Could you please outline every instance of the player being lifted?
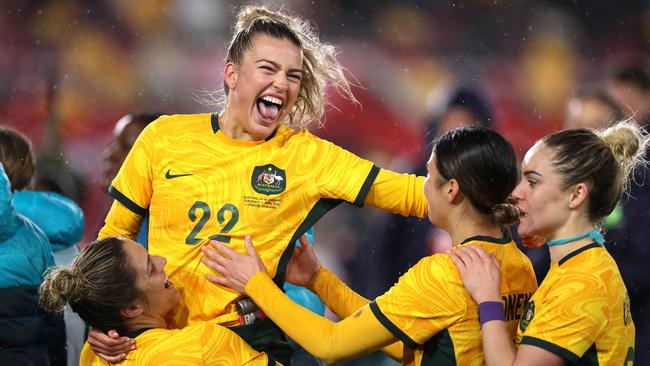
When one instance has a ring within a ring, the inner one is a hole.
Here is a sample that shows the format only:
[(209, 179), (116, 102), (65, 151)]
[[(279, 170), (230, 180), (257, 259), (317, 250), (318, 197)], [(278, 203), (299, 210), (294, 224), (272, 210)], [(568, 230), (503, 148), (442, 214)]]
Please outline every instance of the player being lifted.
[(98, 237), (117, 236), (133, 238), (143, 217), (149, 213), (149, 252), (167, 258), (167, 272), (181, 294), (181, 305), (175, 313), (174, 325), (180, 327), (200, 320), (213, 320), (234, 330), (258, 350), (265, 351), (286, 365), (290, 352), (282, 335), (268, 319), (253, 325), (239, 326), (235, 302), (239, 295), (236, 291), (212, 284), (205, 279), (213, 271), (200, 263), (200, 245), (211, 239), (223, 241), (236, 251), (244, 252), (244, 235), (253, 235), (257, 249), (277, 285), (284, 283), (286, 266), (292, 254), (296, 240), (324, 214), (343, 201), (359, 206), (365, 203), (400, 214), (424, 217), (428, 209), (422, 193), (423, 177), (397, 174), (383, 169), (301, 129), (321, 118), (325, 107), (325, 85), (329, 84), (351, 100), (355, 101), (333, 46), (321, 42), (309, 24), (301, 19), (260, 7), (244, 7), (238, 14), (223, 73), (225, 94), (222, 111), (209, 114), (163, 116), (143, 130), (109, 189), (115, 200)]

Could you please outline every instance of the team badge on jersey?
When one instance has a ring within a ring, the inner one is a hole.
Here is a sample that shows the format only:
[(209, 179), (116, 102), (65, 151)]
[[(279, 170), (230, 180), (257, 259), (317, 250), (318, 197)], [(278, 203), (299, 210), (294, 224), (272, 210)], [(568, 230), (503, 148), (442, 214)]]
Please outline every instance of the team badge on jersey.
[(271, 164), (268, 164), (263, 166), (256, 166), (253, 171), (251, 182), (252, 188), (258, 193), (269, 195), (273, 195), (283, 193), (286, 187), (286, 175), (285, 171)]
[(534, 317), (535, 307), (534, 301), (529, 301), (524, 307), (523, 313), (520, 319), (519, 326), (520, 330), (523, 332), (525, 331), (527, 327)]

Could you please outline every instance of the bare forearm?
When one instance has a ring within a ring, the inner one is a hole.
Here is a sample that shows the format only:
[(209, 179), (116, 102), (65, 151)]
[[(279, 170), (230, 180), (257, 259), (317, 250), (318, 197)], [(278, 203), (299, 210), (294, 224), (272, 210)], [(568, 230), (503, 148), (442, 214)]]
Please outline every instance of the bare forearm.
[(505, 321), (495, 320), (487, 322), (483, 325), (481, 330), (482, 332), (483, 348), (485, 360), (487, 366), (509, 366), (513, 365), (516, 355), (516, 348), (510, 335), (506, 327)]

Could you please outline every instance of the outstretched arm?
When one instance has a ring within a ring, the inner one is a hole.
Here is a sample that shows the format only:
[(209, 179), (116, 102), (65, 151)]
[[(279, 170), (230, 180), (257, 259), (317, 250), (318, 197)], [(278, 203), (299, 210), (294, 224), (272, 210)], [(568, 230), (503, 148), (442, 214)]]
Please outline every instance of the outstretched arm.
[(428, 212), (427, 204), (423, 192), (423, 188), (424, 177), (418, 176), (411, 174), (400, 174), (385, 169), (381, 169), (378, 174), (373, 183), (364, 202), (368, 204), (388, 211), (406, 216), (416, 216), (422, 218), (426, 216)]
[[(361, 296), (349, 287), (334, 274), (322, 265), (314, 249), (309, 243), (307, 238), (303, 235), (300, 239), (300, 245), (295, 248), (292, 258), (287, 268), (287, 281), (296, 285), (305, 286), (315, 293), (324, 301), (328, 308), (334, 312), (339, 318), (343, 319), (351, 315), (368, 304), (368, 300)], [(403, 355), (403, 343), (399, 341), (385, 347), (381, 351), (396, 360), (401, 362)]]
[(393, 343), (397, 340), (375, 317), (366, 305), (350, 316), (337, 323), (319, 316), (297, 305), (280, 290), (266, 273), (266, 269), (254, 249), (250, 237), (245, 239), (248, 256), (240, 254), (220, 244), (215, 245), (224, 256), (203, 247), (202, 251), (212, 259), (204, 258), (202, 262), (225, 276), (208, 275), (208, 279), (212, 282), (232, 288), (251, 297), (256, 303), (281, 329), (313, 355), (330, 363), (334, 363), (374, 351)]

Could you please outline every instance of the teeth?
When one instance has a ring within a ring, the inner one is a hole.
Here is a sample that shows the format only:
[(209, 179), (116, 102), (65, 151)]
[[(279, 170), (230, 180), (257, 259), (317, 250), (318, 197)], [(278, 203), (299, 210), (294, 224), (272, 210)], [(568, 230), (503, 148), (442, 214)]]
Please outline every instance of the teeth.
[(267, 102), (275, 104), (281, 107), (283, 103), (283, 102), (281, 99), (270, 96), (265, 96), (261, 99)]

